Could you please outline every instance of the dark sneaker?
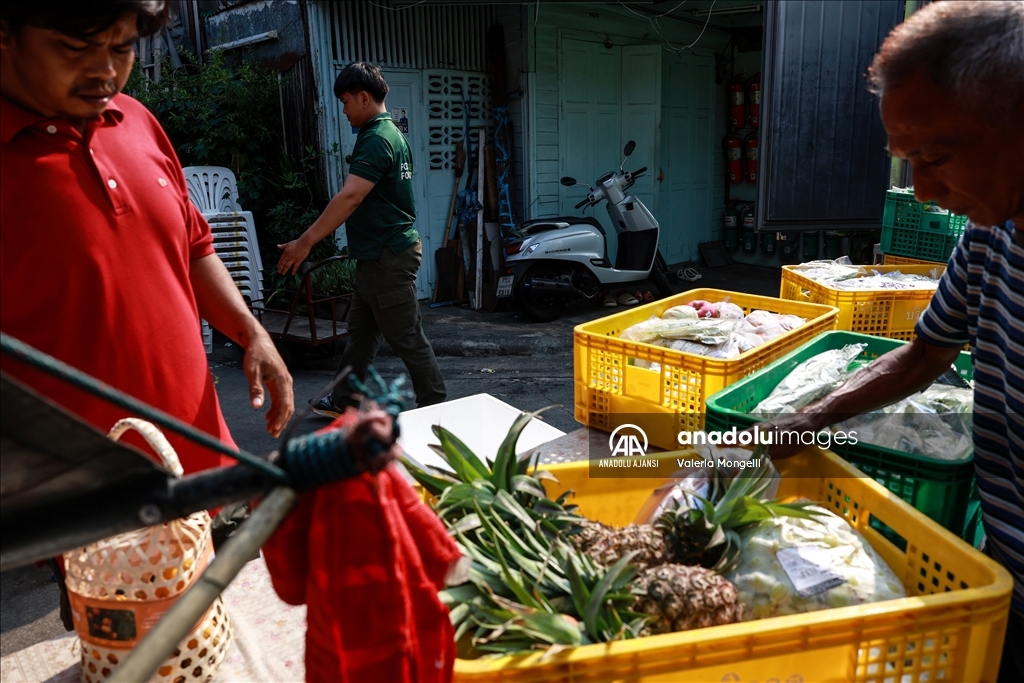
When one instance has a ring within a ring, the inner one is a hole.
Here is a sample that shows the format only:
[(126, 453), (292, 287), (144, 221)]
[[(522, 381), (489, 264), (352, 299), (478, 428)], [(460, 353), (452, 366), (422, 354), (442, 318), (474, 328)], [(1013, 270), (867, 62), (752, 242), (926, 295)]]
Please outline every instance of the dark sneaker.
[(335, 406), (329, 394), (318, 401), (310, 400), (309, 404), (313, 412), (318, 415), (334, 419), (339, 417), (342, 413), (344, 409)]

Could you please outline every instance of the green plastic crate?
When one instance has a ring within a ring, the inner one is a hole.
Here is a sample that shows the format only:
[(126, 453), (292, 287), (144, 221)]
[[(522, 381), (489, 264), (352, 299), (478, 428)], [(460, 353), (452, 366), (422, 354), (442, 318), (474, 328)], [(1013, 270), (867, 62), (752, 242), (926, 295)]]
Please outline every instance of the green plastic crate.
[[(861, 442), (856, 444), (832, 445), (831, 450), (851, 463), (938, 523), (962, 537), (974, 532), (965, 528), (968, 518), (968, 505), (975, 499), (973, 454), (965, 460), (946, 461), (908, 454)], [(844, 331), (834, 331), (824, 333), (774, 362), (708, 398), (706, 404), (705, 430), (723, 432), (735, 427), (741, 430), (763, 421), (763, 417), (749, 414), (798, 364), (821, 352), (855, 343), (868, 344), (859, 358), (870, 360), (890, 351), (907, 342)], [(969, 352), (961, 352), (956, 362), (957, 371), (966, 379), (973, 379), (973, 369)]]
[(978, 549), (985, 538), (985, 532), (982, 517), (982, 513), (979, 500), (975, 499), (969, 503), (966, 516), (967, 521), (962, 536), (962, 538), (974, 547)]
[(943, 262), (947, 261), (956, 246), (966, 227), (967, 217), (951, 213), (938, 207), (933, 203), (923, 204), (916, 201), (912, 190), (893, 189), (887, 192), (882, 223), (881, 251), (886, 254)]

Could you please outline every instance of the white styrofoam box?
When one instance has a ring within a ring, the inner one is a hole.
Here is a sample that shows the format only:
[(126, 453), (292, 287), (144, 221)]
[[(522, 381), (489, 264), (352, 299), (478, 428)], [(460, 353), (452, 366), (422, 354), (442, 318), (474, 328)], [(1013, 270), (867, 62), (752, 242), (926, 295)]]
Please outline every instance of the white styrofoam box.
[[(399, 416), (400, 436), (398, 442), (412, 460), (424, 465), (450, 469), (443, 459), (430, 448), (429, 444), (439, 444), (438, 438), (433, 434), (432, 426), (438, 424), (450, 431), (461, 440), (482, 460), (495, 458), (498, 449), (515, 420), (522, 411), (488, 394), (482, 393), (435, 405), (402, 412)], [(539, 446), (564, 435), (561, 431), (535, 418), (528, 423), (517, 441), (517, 453), (521, 455), (530, 452)]]

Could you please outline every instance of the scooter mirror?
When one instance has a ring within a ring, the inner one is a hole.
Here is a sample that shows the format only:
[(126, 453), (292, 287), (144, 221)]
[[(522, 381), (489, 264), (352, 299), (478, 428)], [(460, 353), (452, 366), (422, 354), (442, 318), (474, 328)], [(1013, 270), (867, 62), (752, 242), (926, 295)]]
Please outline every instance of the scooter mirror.
[(631, 155), (635, 149), (636, 145), (635, 141), (631, 140), (626, 143), (624, 150), (624, 155), (627, 157)]
[(563, 176), (560, 180), (560, 184), (567, 187), (575, 186), (577, 184), (577, 180), (571, 177), (567, 176)]

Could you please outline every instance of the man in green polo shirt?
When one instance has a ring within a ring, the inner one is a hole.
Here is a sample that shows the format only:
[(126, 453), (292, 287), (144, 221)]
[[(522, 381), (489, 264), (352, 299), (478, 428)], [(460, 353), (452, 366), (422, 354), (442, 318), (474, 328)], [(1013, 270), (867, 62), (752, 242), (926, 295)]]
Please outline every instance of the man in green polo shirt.
[[(422, 246), (414, 224), (416, 213), (412, 183), (413, 161), (405, 138), (395, 125), (385, 107), (388, 86), (378, 66), (358, 62), (348, 65), (337, 77), (333, 92), (344, 103), (344, 111), (352, 126), (359, 128), (345, 184), (316, 221), (297, 239), (280, 246), (279, 273), (295, 273), (314, 245), (346, 223), (350, 256), (357, 260), (353, 299), (348, 321), (351, 336), (338, 368), (349, 366), (360, 380), (376, 357), (381, 338), (385, 339), (408, 368), (419, 407), (445, 401), (446, 389), (434, 353), (423, 332), (415, 282), (422, 257)], [(340, 384), (331, 395), (311, 405), (315, 413), (336, 418), (348, 402), (348, 388)]]

